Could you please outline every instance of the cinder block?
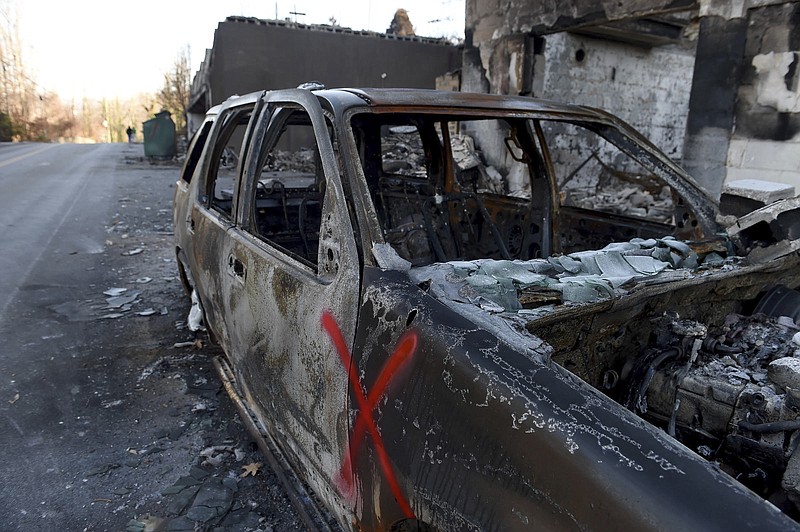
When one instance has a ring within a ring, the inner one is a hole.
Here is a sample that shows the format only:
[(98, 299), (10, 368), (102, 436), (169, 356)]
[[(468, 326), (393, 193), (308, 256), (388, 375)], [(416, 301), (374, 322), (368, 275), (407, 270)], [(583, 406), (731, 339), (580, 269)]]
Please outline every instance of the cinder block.
[(780, 200), (794, 197), (795, 191), (793, 186), (785, 184), (753, 179), (743, 179), (729, 182), (725, 184), (720, 199), (720, 212), (724, 215), (743, 216), (755, 210)]

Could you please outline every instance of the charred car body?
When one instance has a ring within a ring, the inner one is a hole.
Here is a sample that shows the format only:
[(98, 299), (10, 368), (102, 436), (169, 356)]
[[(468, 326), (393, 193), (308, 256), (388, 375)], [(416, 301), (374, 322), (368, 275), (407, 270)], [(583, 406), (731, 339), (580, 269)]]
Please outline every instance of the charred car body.
[(238, 96), (211, 110), (191, 144), (176, 194), (174, 216), (178, 258), (185, 282), (202, 305), (209, 330), (223, 348), (241, 394), (298, 474), (344, 527), (400, 530), (415, 526), (443, 529), (785, 529), (794, 527), (800, 493), (799, 413), (800, 211), (797, 198), (784, 198), (720, 227), (717, 204), (665, 156), (623, 122), (601, 111), (522, 98), (410, 90), (290, 90)]

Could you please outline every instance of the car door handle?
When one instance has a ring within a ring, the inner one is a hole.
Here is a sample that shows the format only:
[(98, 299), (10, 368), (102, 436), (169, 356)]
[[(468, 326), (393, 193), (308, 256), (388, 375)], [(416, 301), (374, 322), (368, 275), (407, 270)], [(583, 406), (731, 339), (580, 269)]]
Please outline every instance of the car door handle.
[(228, 256), (228, 273), (241, 280), (244, 280), (246, 276), (246, 269), (243, 263), (237, 258), (232, 255)]

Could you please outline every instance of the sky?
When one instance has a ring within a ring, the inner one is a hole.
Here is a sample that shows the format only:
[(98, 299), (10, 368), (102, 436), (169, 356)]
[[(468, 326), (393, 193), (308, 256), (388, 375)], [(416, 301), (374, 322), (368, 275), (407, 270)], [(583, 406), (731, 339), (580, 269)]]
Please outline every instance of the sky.
[(256, 1), (248, 0), (215, 1), (209, 0), (135, 0), (125, 3), (114, 0), (10, 0), (16, 7), (21, 38), (25, 42), (24, 57), (40, 89), (58, 93), (63, 100), (90, 98), (128, 98), (142, 92), (156, 92), (163, 83), (163, 74), (171, 68), (182, 47), (189, 46), (193, 70), (198, 68), (207, 48), (211, 48), (215, 29), (227, 16), (248, 16), (281, 20), (287, 18), (310, 24), (327, 24), (333, 16), (339, 25), (359, 30), (386, 31), (398, 7), (406, 9), (418, 36), (463, 38), (465, 0), (350, 0), (337, 2), (329, 0)]

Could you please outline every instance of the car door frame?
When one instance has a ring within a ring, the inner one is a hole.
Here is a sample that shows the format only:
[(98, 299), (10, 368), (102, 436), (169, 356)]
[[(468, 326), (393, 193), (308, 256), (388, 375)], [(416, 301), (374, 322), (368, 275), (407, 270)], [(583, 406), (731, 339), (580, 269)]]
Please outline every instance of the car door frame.
[(189, 292), (194, 289), (195, 284), (193, 280), (188, 258), (192, 253), (194, 242), (194, 229), (191, 216), (192, 206), (197, 196), (197, 185), (192, 183), (198, 180), (203, 167), (204, 156), (207, 151), (217, 116), (217, 108), (208, 111), (202, 123), (193, 136), (189, 144), (185, 161), (175, 185), (173, 221), (173, 226), (176, 237), (176, 257), (182, 282), (185, 288)]
[[(194, 190), (193, 199), (187, 221), (194, 234), (194, 244), (191, 250), (190, 269), (205, 315), (205, 322), (215, 340), (227, 351), (230, 347), (228, 331), (224, 324), (224, 306), (221, 299), (220, 278), (227, 266), (220, 258), (227, 256), (223, 250), (226, 245), (226, 236), (228, 231), (235, 223), (238, 207), (238, 190), (244, 165), (244, 155), (247, 151), (251, 138), (252, 129), (260, 110), (263, 91), (227, 101), (220, 107), (203, 155), (201, 172), (192, 184)], [(243, 137), (239, 153), (230, 217), (225, 216), (210, 206), (209, 181), (209, 173), (212, 165), (217, 163), (216, 148), (221, 136), (229, 126), (228, 118), (252, 105), (251, 115)]]
[[(225, 314), (229, 320), (232, 365), (246, 399), (264, 425), (273, 433), (297, 472), (340, 520), (350, 522), (355, 508), (353, 493), (343, 487), (352, 485), (341, 478), (353, 473), (343, 469), (349, 450), (349, 395), (350, 353), (354, 340), (360, 302), (361, 265), (356, 244), (356, 228), (352, 224), (337, 156), (329, 131), (333, 132), (334, 123), (326, 117), (318, 99), (309, 90), (291, 89), (266, 93), (245, 161), (245, 170), (241, 177), (236, 225), (229, 230), (229, 263), (238, 264), (237, 269), (229, 269), (223, 283)], [(259, 155), (265, 142), (278, 140), (275, 132), (283, 123), (274, 120), (278, 110), (288, 107), (302, 108), (310, 117), (326, 182), (316, 268), (312, 267), (259, 237), (255, 228), (255, 189), (260, 172)], [(333, 324), (342, 341), (338, 343), (323, 326), (323, 320)]]

